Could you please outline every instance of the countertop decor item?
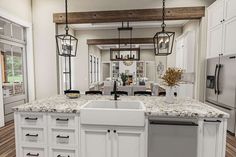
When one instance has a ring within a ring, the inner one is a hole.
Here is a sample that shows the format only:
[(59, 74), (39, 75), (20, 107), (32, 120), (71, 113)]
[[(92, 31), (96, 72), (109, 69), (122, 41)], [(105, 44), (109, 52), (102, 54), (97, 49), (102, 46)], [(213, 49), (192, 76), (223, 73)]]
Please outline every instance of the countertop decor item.
[(76, 90), (68, 90), (64, 91), (64, 93), (67, 97), (71, 99), (75, 99), (79, 97), (80, 95), (80, 91)]
[(183, 70), (176, 68), (168, 68), (166, 72), (162, 78), (164, 82), (165, 85), (167, 86), (166, 91), (166, 102), (171, 104), (174, 103), (175, 99), (173, 98), (175, 97), (174, 92), (174, 88), (180, 83), (182, 74), (183, 74)]
[(121, 76), (122, 83), (123, 81), (123, 85), (124, 87), (127, 80), (128, 80), (128, 76), (124, 73), (121, 73), (120, 77)]
[(166, 17), (165, 8), (165, 0), (163, 0), (163, 9), (162, 14), (163, 12), (162, 19), (162, 26), (161, 24), (162, 31), (156, 33), (153, 39), (154, 45), (154, 51), (156, 56), (166, 56), (171, 54), (172, 52), (174, 40), (175, 34), (175, 32), (165, 31), (166, 24), (165, 23), (165, 15)]

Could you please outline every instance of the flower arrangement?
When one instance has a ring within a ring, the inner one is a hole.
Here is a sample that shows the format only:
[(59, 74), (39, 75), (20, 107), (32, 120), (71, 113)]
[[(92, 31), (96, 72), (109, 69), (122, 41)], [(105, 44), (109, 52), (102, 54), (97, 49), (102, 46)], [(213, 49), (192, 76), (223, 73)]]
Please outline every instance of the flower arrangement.
[(166, 72), (162, 78), (165, 84), (168, 86), (172, 87), (178, 85), (181, 80), (181, 77), (183, 73), (183, 70), (182, 69), (174, 68), (168, 68)]

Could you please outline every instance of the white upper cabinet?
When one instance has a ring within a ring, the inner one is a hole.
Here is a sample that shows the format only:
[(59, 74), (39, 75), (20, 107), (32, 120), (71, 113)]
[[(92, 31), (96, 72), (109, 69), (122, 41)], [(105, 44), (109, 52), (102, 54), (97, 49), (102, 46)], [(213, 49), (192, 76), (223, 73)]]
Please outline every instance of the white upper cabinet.
[[(223, 36), (224, 34), (223, 39), (223, 50), (224, 48), (223, 54), (226, 55), (235, 54), (236, 52), (236, 48), (235, 39), (234, 39), (236, 35), (236, 15), (235, 17), (228, 20), (226, 20), (225, 24), (224, 22), (223, 33), (224, 31)], [(235, 9), (236, 11), (236, 7), (235, 5)], [(236, 0), (233, 0), (235, 1), (236, 1)]]
[(236, 0), (226, 0), (225, 5), (225, 20), (228, 20), (236, 16)]
[(176, 67), (183, 69), (186, 73), (192, 73), (194, 72), (195, 62), (195, 33), (196, 32), (192, 31), (184, 34), (178, 38), (176, 40)]
[(234, 0), (217, 0), (216, 2), (211, 5), (208, 9), (208, 35), (207, 54), (207, 58), (211, 58), (219, 56), (219, 54), (227, 55), (236, 53), (236, 44), (232, 41), (234, 41), (233, 37), (236, 36), (236, 29), (235, 31), (236, 25), (236, 1)]
[(222, 24), (222, 23), (224, 16), (224, 0), (217, 0), (216, 2), (211, 5), (208, 9), (208, 29), (211, 29), (221, 24)]
[(218, 55), (222, 53), (222, 46), (223, 38), (222, 40), (223, 35), (222, 30), (223, 32), (222, 28), (223, 30), (223, 25), (217, 25), (219, 26), (215, 27), (212, 29), (208, 31), (208, 41), (207, 50), (208, 52), (207, 57), (209, 58), (213, 58), (218, 56), (220, 56)]

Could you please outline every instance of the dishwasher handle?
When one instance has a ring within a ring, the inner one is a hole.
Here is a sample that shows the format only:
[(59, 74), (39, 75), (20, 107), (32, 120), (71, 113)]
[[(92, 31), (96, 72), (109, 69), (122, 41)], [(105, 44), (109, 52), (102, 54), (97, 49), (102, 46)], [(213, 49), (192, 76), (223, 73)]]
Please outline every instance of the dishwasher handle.
[(155, 120), (151, 120), (149, 121), (150, 125), (168, 125), (183, 126), (197, 126), (199, 125), (193, 122), (189, 122), (177, 121), (163, 121)]

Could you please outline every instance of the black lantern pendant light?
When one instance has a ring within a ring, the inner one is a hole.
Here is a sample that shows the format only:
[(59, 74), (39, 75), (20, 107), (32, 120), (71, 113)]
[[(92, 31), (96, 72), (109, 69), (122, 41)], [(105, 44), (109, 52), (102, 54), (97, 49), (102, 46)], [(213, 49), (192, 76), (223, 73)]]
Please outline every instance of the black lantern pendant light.
[(68, 19), (67, 4), (67, 0), (65, 0), (65, 6), (66, 22), (66, 26), (65, 28), (66, 34), (58, 35), (56, 35), (56, 39), (57, 49), (60, 56), (62, 56), (75, 57), (76, 55), (77, 49), (78, 39), (68, 33), (69, 29), (68, 24)]
[(162, 23), (161, 28), (162, 26), (162, 31), (156, 33), (153, 39), (154, 45), (154, 51), (156, 56), (166, 56), (171, 54), (172, 52), (174, 40), (175, 34), (175, 32), (171, 32), (165, 31), (166, 24), (165, 23), (165, 0), (163, 0), (163, 10)]

